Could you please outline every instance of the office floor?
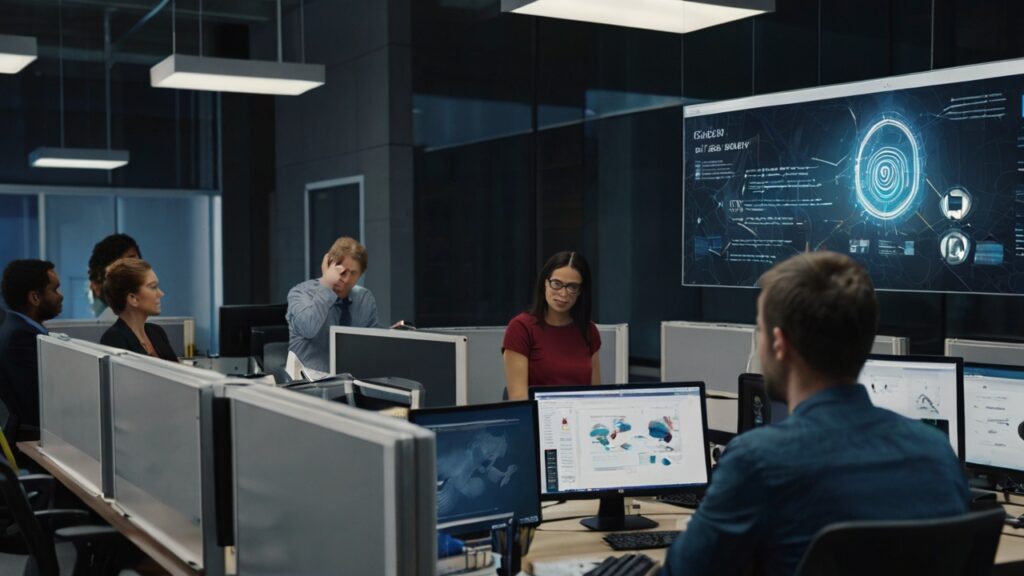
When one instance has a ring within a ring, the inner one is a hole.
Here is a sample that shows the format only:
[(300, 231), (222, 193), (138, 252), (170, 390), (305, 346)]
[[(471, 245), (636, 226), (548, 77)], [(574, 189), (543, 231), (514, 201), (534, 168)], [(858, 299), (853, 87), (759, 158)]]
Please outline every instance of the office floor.
[[(17, 576), (22, 575), (28, 556), (0, 554), (0, 574), (6, 575)], [(73, 545), (69, 543), (61, 543), (56, 546), (56, 551), (62, 574), (71, 574), (72, 569), (75, 557), (75, 553)]]

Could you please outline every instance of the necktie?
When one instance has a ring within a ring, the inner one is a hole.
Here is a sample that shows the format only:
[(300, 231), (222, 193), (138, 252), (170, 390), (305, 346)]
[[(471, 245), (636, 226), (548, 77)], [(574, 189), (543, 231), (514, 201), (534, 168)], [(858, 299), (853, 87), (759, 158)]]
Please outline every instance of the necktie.
[(351, 301), (346, 299), (340, 301), (341, 311), (340, 317), (337, 325), (344, 326), (351, 326), (352, 324), (350, 309), (350, 305)]

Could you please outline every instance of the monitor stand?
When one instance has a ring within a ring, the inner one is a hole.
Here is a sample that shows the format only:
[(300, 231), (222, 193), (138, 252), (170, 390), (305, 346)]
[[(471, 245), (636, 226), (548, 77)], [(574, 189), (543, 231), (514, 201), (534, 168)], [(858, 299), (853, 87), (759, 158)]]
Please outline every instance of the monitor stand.
[(625, 503), (622, 495), (600, 497), (598, 516), (585, 518), (579, 522), (584, 526), (594, 531), (623, 531), (649, 529), (658, 526), (658, 522), (639, 515), (626, 515), (624, 509)]

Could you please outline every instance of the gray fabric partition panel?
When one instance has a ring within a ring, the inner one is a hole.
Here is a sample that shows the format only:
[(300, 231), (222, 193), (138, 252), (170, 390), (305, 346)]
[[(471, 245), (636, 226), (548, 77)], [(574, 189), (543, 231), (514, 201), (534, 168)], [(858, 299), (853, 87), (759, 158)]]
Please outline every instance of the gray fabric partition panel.
[(84, 342), (49, 336), (40, 336), (38, 340), (40, 409), (40, 450), (97, 496), (103, 492), (102, 466), (103, 456), (103, 431), (101, 398), (102, 382), (109, 377), (109, 365), (102, 359), (120, 351)]
[[(44, 324), (51, 332), (65, 334), (73, 338), (99, 344), (103, 334), (114, 322), (110, 321), (104, 321), (92, 319), (70, 319), (68, 320), (50, 320)], [(190, 343), (194, 348), (194, 320), (190, 317), (168, 317), (151, 317), (148, 322), (160, 325), (165, 331), (175, 353), (179, 358), (188, 356), (188, 348)]]
[(996, 364), (1015, 366), (1024, 366), (1024, 343), (1016, 343), (960, 339), (945, 339), (945, 356), (960, 357), (966, 362)]
[[(427, 328), (422, 331), (459, 335), (467, 338), (468, 362), (468, 401), (470, 405), (501, 402), (506, 385), (502, 352), (502, 345), (506, 326), (474, 326), (472, 327), (453, 327)], [(629, 336), (627, 323), (613, 325), (597, 325), (603, 342), (600, 356), (602, 376), (602, 383), (628, 383)]]
[(249, 388), (230, 390), (234, 481), (236, 548), (240, 575), (278, 575), (365, 574), (403, 576), (434, 573), (436, 558), (435, 458), (433, 434), (405, 422), (282, 390)]
[(705, 381), (707, 390), (735, 394), (738, 390), (738, 378), (740, 374), (749, 371), (755, 355), (755, 326), (739, 324), (721, 324), (690, 322), (662, 322), (662, 367), (661, 378), (664, 382), (687, 381)]
[(210, 423), (214, 382), (221, 381), (220, 375), (132, 354), (112, 359), (111, 404), (114, 497), (117, 506), (127, 512), (134, 522), (153, 535), (179, 557), (210, 574), (222, 574), (223, 555), (215, 549), (215, 532), (212, 495), (212, 443)]

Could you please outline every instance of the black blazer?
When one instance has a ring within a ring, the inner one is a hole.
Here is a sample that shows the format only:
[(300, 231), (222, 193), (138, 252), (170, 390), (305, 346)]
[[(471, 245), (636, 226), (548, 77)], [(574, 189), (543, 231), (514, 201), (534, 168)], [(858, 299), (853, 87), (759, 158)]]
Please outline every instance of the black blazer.
[[(124, 321), (119, 318), (103, 335), (101, 339), (101, 344), (134, 352), (144, 355), (148, 354), (143, 345)], [(162, 359), (177, 362), (177, 357), (164, 330), (159, 325), (147, 323), (144, 325), (146, 334), (154, 348), (158, 357)]]
[(40, 332), (21, 317), (9, 312), (0, 324), (0, 398), (7, 407), (12, 416), (17, 418), (17, 425), (39, 427), (39, 406), (37, 336)]

